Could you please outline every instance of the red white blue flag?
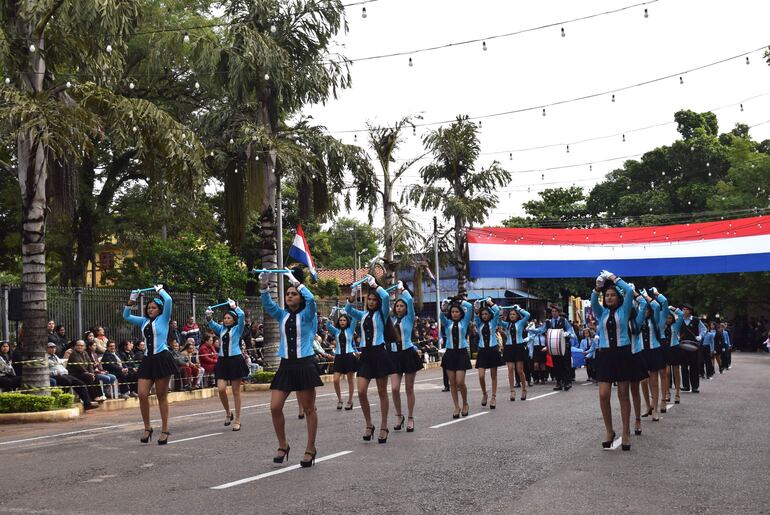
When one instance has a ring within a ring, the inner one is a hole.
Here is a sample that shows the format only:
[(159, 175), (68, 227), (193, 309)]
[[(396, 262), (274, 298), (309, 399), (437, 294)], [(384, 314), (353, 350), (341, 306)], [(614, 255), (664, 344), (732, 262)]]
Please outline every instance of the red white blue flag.
[(766, 271), (770, 270), (770, 215), (748, 218), (711, 222), (661, 226), (585, 229), (480, 228), (466, 230), (470, 260), (470, 275), (475, 278), (492, 277), (546, 278), (575, 277), (595, 277), (603, 268), (623, 276), (674, 275)]
[(289, 257), (307, 266), (310, 273), (314, 281), (318, 281), (318, 278), (309, 247), (300, 223), (297, 228), (298, 229), (289, 252)]

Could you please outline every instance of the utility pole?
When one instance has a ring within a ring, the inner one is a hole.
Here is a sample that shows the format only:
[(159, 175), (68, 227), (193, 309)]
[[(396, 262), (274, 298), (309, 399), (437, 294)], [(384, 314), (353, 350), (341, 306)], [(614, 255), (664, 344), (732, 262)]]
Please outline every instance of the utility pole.
[[(282, 191), (280, 177), (279, 175), (277, 182), (276, 203), (277, 233), (275, 238), (277, 246), (277, 269), (284, 269), (283, 242), (282, 200)], [(278, 303), (283, 309), (284, 305), (284, 280), (281, 274), (277, 274)], [(270, 149), (269, 154), (274, 172), (274, 174), (277, 166), (277, 151), (274, 149)]]
[(438, 348), (441, 349), (441, 329), (440, 306), (440, 286), (439, 280), (440, 276), (439, 263), (438, 238), (437, 217), (433, 216), (434, 236), (434, 262), (436, 289), (436, 320), (438, 331)]
[(355, 283), (357, 279), (357, 243), (356, 228), (354, 224), (353, 229), (353, 282)]

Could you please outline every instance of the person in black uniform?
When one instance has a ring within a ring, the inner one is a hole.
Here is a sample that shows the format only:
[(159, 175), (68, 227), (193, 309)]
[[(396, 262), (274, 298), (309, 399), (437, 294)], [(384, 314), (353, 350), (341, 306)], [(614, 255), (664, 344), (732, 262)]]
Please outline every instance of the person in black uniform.
[[(699, 351), (684, 351), (681, 355), (682, 390), (694, 393), (699, 393), (699, 373), (701, 365), (701, 355)], [(701, 340), (706, 331), (704, 324), (694, 316), (694, 312), (693, 307), (689, 304), (682, 304), (682, 310), (684, 314), (683, 321), (680, 330), (680, 346), (684, 341), (696, 342), (699, 348)]]

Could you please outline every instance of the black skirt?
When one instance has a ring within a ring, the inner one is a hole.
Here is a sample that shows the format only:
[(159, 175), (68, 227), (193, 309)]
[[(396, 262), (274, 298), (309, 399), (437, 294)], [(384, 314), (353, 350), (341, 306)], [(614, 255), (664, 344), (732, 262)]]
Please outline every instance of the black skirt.
[(155, 380), (169, 377), (178, 374), (179, 370), (177, 365), (169, 350), (165, 350), (156, 354), (145, 356), (140, 364), (138, 374), (139, 379), (144, 379)]
[(442, 359), (442, 367), (449, 371), (463, 371), (471, 369), (472, 367), (469, 355), (467, 349), (447, 349)]
[(277, 390), (286, 392), (301, 391), (323, 386), (315, 361), (314, 355), (297, 359), (288, 359), (282, 358), (278, 369), (270, 386), (270, 390)]
[(511, 345), (505, 345), (503, 353), (503, 359), (505, 363), (521, 362), (525, 361), (528, 354), (528, 350), (526, 346), (517, 344), (513, 344)]
[(214, 375), (216, 380), (232, 380), (241, 379), (249, 375), (250, 371), (242, 355), (238, 355), (234, 356), (220, 356), (214, 368)]
[(409, 374), (414, 373), (424, 368), (423, 362), (420, 358), (418, 351), (414, 346), (405, 350), (400, 350), (396, 352), (389, 352), (396, 368), (397, 373)]
[(497, 346), (491, 347), (480, 348), (477, 355), (476, 364), (475, 368), (495, 369), (504, 364)]
[(543, 346), (535, 346), (533, 349), (533, 359), (532, 357), (533, 362), (538, 363), (545, 364), (547, 359), (547, 353), (542, 351)]
[(668, 351), (666, 356), (668, 365), (671, 366), (680, 366), (682, 363), (682, 354), (681, 356), (682, 351), (678, 345), (668, 347)]
[(644, 352), (644, 358), (647, 369), (650, 372), (654, 372), (665, 369), (666, 365), (666, 357), (664, 348), (651, 349), (646, 349)]
[(334, 359), (333, 368), (333, 372), (336, 373), (344, 374), (357, 372), (359, 367), (359, 361), (353, 353), (347, 353), (345, 354), (336, 354)]
[[(598, 349), (595, 356), (594, 366), (596, 373), (596, 379), (600, 382), (616, 382), (637, 381), (647, 376), (646, 367), (642, 366), (644, 362), (639, 360), (637, 356), (641, 357), (640, 354), (632, 354), (630, 345), (619, 347)], [(644, 376), (640, 377), (641, 370), (640, 365), (644, 370)]]
[(393, 361), (384, 345), (377, 345), (379, 346), (365, 347), (362, 348), (360, 363), (357, 376), (367, 379), (375, 379), (385, 377), (397, 371)]

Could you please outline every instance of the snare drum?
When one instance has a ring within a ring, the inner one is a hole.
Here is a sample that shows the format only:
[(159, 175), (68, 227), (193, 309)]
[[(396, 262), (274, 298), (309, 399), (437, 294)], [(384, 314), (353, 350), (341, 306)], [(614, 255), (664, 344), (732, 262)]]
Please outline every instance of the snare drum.
[(567, 341), (568, 336), (563, 329), (548, 329), (546, 336), (547, 347), (549, 354), (556, 356), (565, 356)]

